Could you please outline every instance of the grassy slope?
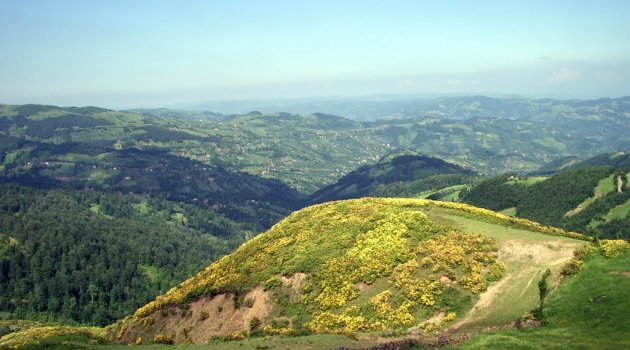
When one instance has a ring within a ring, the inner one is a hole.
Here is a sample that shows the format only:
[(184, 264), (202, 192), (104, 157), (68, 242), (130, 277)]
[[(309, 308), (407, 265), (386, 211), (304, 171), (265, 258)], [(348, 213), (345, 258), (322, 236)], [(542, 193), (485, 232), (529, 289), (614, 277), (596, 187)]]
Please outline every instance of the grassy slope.
[(503, 279), (493, 287), (486, 294), (496, 293), (493, 295), (481, 295), (485, 302), (478, 304), (465, 319), (452, 327), (457, 328), (462, 326), (468, 329), (482, 328), (510, 323), (515, 317), (533, 309), (537, 306), (538, 298), (537, 284), (545, 270), (549, 268), (556, 273), (567, 259), (573, 256), (573, 250), (584, 243), (583, 242), (560, 236), (546, 236), (530, 231), (508, 227), (458, 216), (447, 216), (466, 231), (477, 232), (496, 240), (499, 247), (499, 258), (506, 263), (507, 269)]
[[(126, 341), (132, 341), (139, 336), (150, 339), (156, 334), (154, 329), (145, 334), (138, 325), (155, 322), (157, 329), (161, 327), (159, 310), (170, 305), (183, 305), (201, 295), (212, 295), (228, 292), (242, 294), (274, 276), (305, 272), (310, 276), (307, 286), (312, 291), (303, 296), (301, 310), (305, 310), (298, 322), (316, 332), (336, 330), (338, 326), (320, 326), (320, 317), (330, 309), (337, 315), (349, 315), (347, 305), (354, 305), (353, 297), (332, 306), (319, 300), (325, 295), (332, 300), (341, 296), (336, 289), (324, 293), (320, 287), (327, 284), (326, 275), (352, 276), (333, 283), (353, 287), (358, 282), (371, 284), (375, 281), (365, 276), (388, 277), (392, 270), (377, 264), (401, 264), (409, 259), (405, 248), (399, 247), (391, 231), (380, 232), (383, 219), (392, 223), (404, 222), (409, 228), (408, 237), (410, 246), (450, 229), (459, 229), (482, 234), (502, 242), (499, 255), (506, 257), (510, 282), (501, 284), (493, 294), (503, 294), (497, 300), (507, 307), (517, 301), (528, 300), (516, 309), (506, 308), (505, 314), (498, 317), (483, 305), (478, 308), (484, 312), (467, 312), (477, 299), (476, 295), (469, 295), (458, 287), (440, 297), (435, 306), (414, 308), (412, 314), (416, 323), (391, 324), (387, 326), (399, 331), (407, 330), (410, 325), (418, 324), (440, 310), (453, 311), (466, 320), (464, 324), (467, 328), (507, 323), (535, 306), (536, 284), (532, 282), (539, 273), (569, 258), (579, 241), (538, 233), (567, 234), (560, 230), (538, 226), (527, 221), (511, 218), (488, 211), (461, 204), (407, 199), (368, 199), (334, 202), (308, 208), (292, 215), (266, 233), (250, 241), (230, 256), (213, 265), (175, 289), (138, 310), (126, 329), (133, 330), (125, 335)], [(456, 276), (463, 287), (465, 283), (459, 267), (453, 272), (419, 270), (429, 281), (439, 279), (441, 275)], [(371, 323), (354, 327), (350, 321), (341, 321), (341, 330), (349, 332), (381, 329)], [(531, 263), (536, 256), (528, 257), (529, 251), (540, 249), (549, 251), (540, 261)], [(367, 308), (361, 306), (361, 314), (368, 320), (380, 320)], [(362, 247), (372, 240), (370, 232), (379, 232), (378, 246)], [(354, 255), (359, 251), (369, 252), (367, 265)], [(420, 216), (407, 216), (417, 210), (428, 215), (428, 222)], [(384, 287), (396, 295), (402, 292), (386, 282)], [(351, 259), (351, 270), (359, 273), (344, 270), (347, 259)], [(379, 287), (373, 287), (369, 293), (377, 294), (382, 291)], [(512, 245), (523, 246), (524, 252), (514, 250)], [(357, 300), (370, 300), (359, 292)], [(505, 236), (519, 236), (519, 239), (506, 240)], [(390, 250), (402, 255), (392, 258)], [(494, 298), (486, 298), (485, 303), (494, 302)], [(528, 235), (528, 230), (540, 231)], [(286, 306), (280, 306), (279, 316)], [(334, 262), (331, 266), (322, 262)], [(466, 216), (473, 219), (460, 218)]]
[(588, 261), (580, 273), (576, 276), (567, 278), (548, 298), (546, 303), (548, 322), (546, 327), (504, 331), (476, 335), (470, 341), (453, 348), (462, 349), (478, 349), (482, 348), (513, 349), (615, 349), (630, 348), (630, 323), (627, 318), (630, 311), (630, 299), (627, 294), (630, 289), (630, 276), (618, 274), (630, 270), (630, 251), (626, 251), (620, 258), (610, 259), (597, 256)]
[(615, 207), (609, 211), (609, 212), (606, 216), (606, 220), (621, 219), (626, 218), (630, 212), (630, 200), (626, 202), (625, 203)]
[(592, 204), (600, 198), (609, 193), (615, 190), (613, 183), (613, 179), (614, 173), (608, 176), (599, 180), (593, 191), (593, 196), (586, 199), (575, 208), (567, 212), (565, 216), (571, 216), (576, 214), (583, 210), (587, 207)]
[[(509, 256), (515, 252), (506, 248), (526, 242), (532, 245), (545, 245), (554, 248), (558, 244), (579, 245), (580, 241), (558, 236), (552, 236), (530, 231), (525, 228), (559, 234), (562, 231), (535, 225), (524, 220), (513, 219), (484, 210), (465, 205), (453, 203), (434, 202), (421, 200), (379, 199), (365, 199), (356, 201), (338, 202), (334, 204), (337, 210), (349, 209), (358, 203), (368, 204), (365, 215), (382, 212), (383, 205), (399, 208), (398, 210), (411, 211), (419, 210), (427, 214), (429, 219), (436, 224), (478, 233), (494, 239), (498, 242), (500, 259), (505, 259), (507, 269), (504, 279), (510, 279), (510, 284), (498, 282), (495, 286), (501, 285), (499, 297), (490, 300), (505, 309), (501, 313), (489, 312), (498, 308), (480, 307), (464, 317), (471, 322), (466, 325), (466, 329), (489, 325), (503, 324), (521, 315), (523, 311), (530, 310), (535, 303), (536, 284), (528, 281), (536, 279), (523, 273), (530, 264), (530, 273), (536, 274), (545, 269), (556, 257), (547, 260), (539, 266), (532, 265), (526, 253)], [(311, 348), (329, 348), (330, 344), (335, 346), (360, 345), (344, 336), (329, 336), (319, 335), (309, 337), (288, 339), (273, 337), (269, 340), (252, 339), (209, 346), (195, 346), (194, 349), (230, 349), (242, 343), (244, 348), (287, 348), (308, 348), (313, 344)], [(317, 212), (319, 207), (313, 207), (309, 210), (301, 211), (286, 220), (298, 225), (300, 219), (309, 218), (313, 225), (318, 226), (331, 213)], [(333, 248), (321, 234), (312, 242), (321, 253)], [(304, 268), (313, 261), (292, 261), (287, 265), (273, 267), (284, 269), (289, 273), (300, 265)], [(340, 212), (327, 219), (335, 223), (343, 217), (348, 217), (347, 213)], [(262, 235), (249, 242), (260, 242), (269, 239), (273, 242), (279, 237), (267, 237)], [(468, 303), (456, 310), (464, 316), (472, 304)], [(261, 271), (261, 259), (257, 259), (256, 268)], [(515, 307), (507, 307), (511, 304), (523, 304)], [(158, 346), (147, 346), (147, 348), (161, 348)], [(246, 251), (244, 256), (253, 256)], [(300, 224), (301, 229), (309, 229)], [(276, 230), (284, 228), (281, 224)], [(473, 298), (472, 303), (477, 299)]]
[(533, 176), (531, 177), (521, 178), (518, 180), (511, 180), (506, 182), (506, 184), (519, 184), (527, 186), (540, 182), (547, 180), (550, 177), (546, 176)]

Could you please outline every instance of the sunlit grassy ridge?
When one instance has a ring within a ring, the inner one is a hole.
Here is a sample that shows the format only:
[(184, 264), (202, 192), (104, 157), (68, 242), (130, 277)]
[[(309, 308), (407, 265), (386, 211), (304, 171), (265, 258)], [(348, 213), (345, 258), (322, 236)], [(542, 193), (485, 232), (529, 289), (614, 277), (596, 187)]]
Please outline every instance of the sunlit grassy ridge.
[(618, 251), (618, 257), (608, 257), (596, 253), (586, 262), (578, 275), (566, 277), (557, 289), (546, 299), (546, 312), (547, 326), (536, 328), (514, 329), (475, 335), (471, 340), (452, 348), (463, 349), (624, 349), (630, 348), (630, 323), (627, 319), (630, 306), (628, 295), (630, 288), (630, 251), (626, 248)]
[[(585, 244), (571, 238), (586, 239), (581, 235), (517, 219), (463, 204), (414, 199), (363, 198), (363, 199), (325, 203), (296, 212), (269, 230), (244, 244), (237, 250), (137, 311), (135, 315), (119, 322), (106, 330), (110, 340), (147, 343), (162, 342), (205, 343), (213, 334), (203, 337), (207, 323), (226, 322), (217, 311), (217, 305), (236, 316), (252, 307), (270, 307), (269, 313), (256, 320), (249, 318), (243, 322), (246, 328), (236, 333), (213, 333), (227, 339), (238, 339), (249, 334), (281, 335), (323, 333), (370, 334), (431, 332), (449, 327), (459, 328), (462, 323), (501, 325), (516, 319), (536, 304), (528, 297), (535, 294), (536, 284), (526, 282), (531, 279), (535, 282), (542, 265), (531, 266), (532, 277), (517, 275), (527, 263), (505, 253), (506, 246), (547, 246), (551, 248), (563, 244), (576, 247)], [(13, 334), (13, 342), (26, 344), (75, 342), (96, 343), (101, 341), (99, 329), (84, 333), (72, 328), (57, 328)], [(483, 311), (492, 310), (494, 303), (502, 307), (511, 301), (519, 305), (505, 310), (500, 319), (488, 318)], [(601, 249), (612, 256), (622, 252), (621, 242), (602, 242)], [(265, 294), (269, 304), (246, 300), (252, 291)], [(486, 298), (498, 288), (506, 292), (494, 299)], [(517, 283), (521, 291), (511, 291), (502, 287)], [(484, 299), (493, 304), (475, 312)], [(208, 303), (214, 297), (224, 300), (224, 304)], [(304, 284), (290, 278), (302, 275)], [(553, 261), (560, 257), (551, 252)], [(286, 285), (289, 278), (295, 285)], [(546, 234), (567, 237), (550, 237)], [(195, 338), (187, 337), (194, 332)]]
[[(446, 208), (458, 209), (486, 220), (497, 220), (507, 224), (529, 229), (548, 234), (563, 235), (579, 239), (588, 239), (580, 234), (538, 224), (527, 220), (510, 217), (487, 210), (463, 204), (414, 199), (397, 199), (367, 198), (358, 200), (332, 202), (310, 207), (294, 213), (267, 232), (247, 242), (232, 254), (211, 265), (195, 276), (137, 311), (136, 316), (142, 316), (161, 306), (183, 302), (200, 295), (233, 291), (237, 292), (254, 286), (277, 274), (290, 275), (296, 272), (311, 272), (332, 258), (353, 248), (356, 238), (372, 230), (389, 215), (391, 221), (386, 225), (405, 225), (407, 230), (417, 236), (408, 236), (418, 241), (430, 237), (437, 233), (446, 233), (447, 228), (428, 222), (420, 212), (415, 212), (411, 210), (433, 205)], [(260, 265), (261, 261), (270, 265)], [(379, 244), (387, 245), (387, 241)]]
[[(154, 312), (175, 306), (180, 308), (199, 297), (226, 293), (239, 297), (260, 286), (274, 294), (276, 302), (286, 300), (280, 305), (273, 305), (275, 316), (290, 317), (292, 326), (279, 325), (269, 320), (261, 320), (265, 332), (290, 332), (289, 328), (318, 333), (394, 330), (407, 331), (414, 326), (428, 331), (445, 326), (448, 322), (467, 312), (474, 302), (476, 294), (484, 291), (492, 281), (500, 280), (506, 266), (497, 259), (498, 248), (493, 239), (479, 234), (458, 230), (454, 226), (437, 222), (425, 213), (436, 208), (500, 225), (580, 239), (584, 236), (462, 204), (415, 199), (364, 198), (357, 200), (331, 202), (310, 207), (294, 213), (264, 233), (244, 244), (232, 254), (221, 259), (182, 284), (137, 310), (133, 318), (120, 323), (119, 336), (123, 336), (127, 328), (153, 324), (160, 314)], [(290, 302), (282, 295), (281, 278), (294, 276), (297, 272), (309, 276), (299, 292), (299, 299)]]

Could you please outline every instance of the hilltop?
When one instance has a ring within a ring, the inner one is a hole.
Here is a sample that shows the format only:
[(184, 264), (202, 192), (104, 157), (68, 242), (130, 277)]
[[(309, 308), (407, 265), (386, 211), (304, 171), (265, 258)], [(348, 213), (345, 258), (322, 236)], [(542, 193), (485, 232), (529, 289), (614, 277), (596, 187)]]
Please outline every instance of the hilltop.
[(339, 179), (336, 183), (326, 186), (307, 197), (307, 203), (314, 204), (333, 200), (357, 198), (369, 196), (408, 197), (417, 196), (446, 187), (460, 185), (470, 182), (474, 174), (472, 171), (436, 158), (420, 155), (407, 151), (399, 151), (381, 158), (375, 165), (365, 165)]
[(169, 343), (196, 344), (195, 348), (213, 350), (241, 348), (248, 349), (271, 349), (364, 348), (368, 347), (421, 349), (452, 344), (462, 347), (544, 345), (553, 348), (618, 348), (627, 343), (628, 329), (624, 320), (628, 305), (624, 295), (627, 284), (628, 243), (624, 241), (603, 241), (589, 243), (585, 236), (462, 204), (415, 199), (366, 198), (321, 204), (298, 211), (183, 283), (139, 309), (134, 314), (105, 329), (78, 327), (44, 327), (22, 324), (22, 329), (0, 338), (0, 346), (20, 349), (41, 346), (53, 349), (82, 348), (123, 349), (125, 343), (148, 344), (147, 348), (167, 348)]
[(332, 202), (314, 206), (298, 211), (172, 290), (137, 310), (134, 316), (119, 323), (113, 333), (122, 342), (135, 342), (137, 338), (202, 343), (214, 336), (234, 336), (243, 332), (254, 332), (291, 334), (381, 331), (389, 330), (400, 334), (429, 332), (447, 327), (471, 329), (508, 323), (535, 307), (538, 301), (535, 284), (547, 267), (558, 272), (571, 257), (575, 249), (585, 244), (581, 235), (508, 217), (466, 205), (424, 200), (367, 198), (358, 200)]

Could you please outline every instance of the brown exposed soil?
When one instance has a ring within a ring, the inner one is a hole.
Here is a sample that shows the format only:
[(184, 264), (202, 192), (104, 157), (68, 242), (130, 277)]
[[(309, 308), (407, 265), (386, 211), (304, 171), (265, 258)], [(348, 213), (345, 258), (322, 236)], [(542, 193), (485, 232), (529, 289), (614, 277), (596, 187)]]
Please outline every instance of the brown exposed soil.
[[(497, 305), (505, 305), (516, 299), (523, 297), (526, 291), (536, 287), (536, 282), (540, 278), (539, 272), (547, 268), (554, 268), (566, 262), (571, 257), (576, 246), (575, 242), (557, 241), (539, 242), (520, 239), (515, 239), (502, 242), (498, 256), (499, 260), (506, 263), (515, 262), (524, 267), (518, 270), (507, 271), (501, 280), (489, 286), (487, 290), (479, 295), (479, 300), (465, 316), (449, 328), (450, 331), (456, 331), (492, 315), (493, 309)], [(511, 288), (515, 285), (521, 285), (516, 291)]]
[(359, 282), (355, 284), (355, 285), (361, 294), (363, 294), (367, 292), (372, 287), (368, 284), (363, 282)]
[(440, 277), (440, 282), (444, 284), (451, 284), (453, 281), (448, 276), (444, 275)]
[(441, 321), (445, 316), (445, 312), (443, 311), (439, 311), (433, 315), (427, 320), (424, 322), (429, 323), (437, 323)]
[(613, 274), (617, 274), (622, 275), (628, 277), (630, 277), (630, 271), (625, 271), (621, 272), (613, 272)]
[(279, 276), (280, 279), (283, 285), (283, 287), (291, 289), (290, 297), (292, 301), (299, 301), (301, 297), (303, 288), (306, 283), (308, 275), (304, 273), (299, 272), (289, 277), (285, 276)]
[(263, 321), (270, 315), (272, 307), (272, 300), (271, 293), (260, 288), (256, 288), (245, 295), (242, 299), (240, 307), (236, 306), (234, 294), (227, 293), (221, 294), (211, 297), (202, 297), (184, 306), (170, 307), (166, 309), (156, 311), (147, 317), (131, 321), (121, 341), (125, 343), (134, 342), (139, 336), (149, 341), (159, 334), (166, 336), (177, 343), (185, 341), (189, 341), (194, 344), (204, 343), (214, 336), (249, 330), (251, 320), (255, 318)]

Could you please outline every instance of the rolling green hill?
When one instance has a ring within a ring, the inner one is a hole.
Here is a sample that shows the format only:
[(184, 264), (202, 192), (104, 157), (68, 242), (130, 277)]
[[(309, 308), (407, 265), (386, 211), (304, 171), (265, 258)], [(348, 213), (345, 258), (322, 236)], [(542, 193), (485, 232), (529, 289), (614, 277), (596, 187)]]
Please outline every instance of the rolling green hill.
[[(138, 338), (159, 340), (165, 337), (177, 342), (205, 342), (214, 335), (225, 335), (249, 331), (285, 334), (383, 331), (388, 329), (398, 333), (425, 332), (451, 325), (471, 329), (510, 321), (536, 306), (536, 285), (529, 283), (547, 268), (557, 271), (572, 255), (573, 250), (585, 243), (575, 239), (583, 236), (522, 221), (511, 220), (507, 217), (461, 204), (408, 199), (373, 199), (325, 203), (296, 212), (266, 232), (249, 241), (234, 252), (140, 309), (131, 317), (118, 324), (113, 332), (122, 342), (134, 342)], [(493, 304), (507, 305), (519, 299), (519, 306), (491, 309), (479, 305), (488, 303), (478, 294), (489, 289)], [(528, 251), (548, 250), (548, 255), (527, 256)]]
[(14, 106), (0, 105), (0, 131), (5, 137), (0, 144), (3, 155), (3, 170), (29, 159), (28, 149), (34, 144), (53, 144), (68, 147), (67, 153), (83, 154), (82, 150), (108, 147), (163, 150), (174, 156), (185, 157), (234, 172), (240, 171), (267, 178), (279, 179), (302, 193), (310, 193), (337, 180), (342, 176), (362, 165), (376, 163), (383, 156), (399, 148), (405, 148), (454, 163), (482, 174), (499, 174), (507, 171), (530, 172), (559, 157), (579, 155), (584, 156), (629, 149), (627, 114), (628, 99), (577, 101), (502, 99), (471, 97), (438, 100), (431, 109), (416, 113), (405, 114), (404, 118), (361, 122), (321, 113), (303, 116), (286, 113), (219, 116), (214, 113), (159, 110), (138, 110), (133, 113), (107, 110), (94, 107), (79, 108), (32, 105)]
[[(627, 308), (623, 298), (626, 260), (630, 257), (626, 241), (601, 241), (595, 244), (586, 242), (584, 236), (462, 204), (414, 199), (386, 199), (371, 198), (327, 203), (300, 210), (160, 297), (137, 310), (135, 314), (105, 329), (74, 327), (25, 327), (0, 338), (0, 346), (29, 350), (41, 346), (51, 349), (83, 348), (121, 349), (129, 342), (148, 349), (164, 349), (174, 342), (191, 349), (310, 349), (338, 347), (355, 348), (423, 348), (463, 342), (458, 347), (469, 348), (506, 344), (548, 344), (556, 348), (615, 348), (627, 343), (628, 330), (623, 321)], [(506, 326), (508, 330), (478, 333), (483, 329), (501, 329)], [(590, 336), (594, 331), (606, 338)]]
[(357, 198), (369, 196), (408, 197), (415, 197), (451, 186), (465, 184), (471, 181), (474, 173), (457, 165), (451, 164), (436, 158), (412, 154), (393, 154), (382, 158), (376, 165), (365, 165), (341, 178), (334, 184), (326, 186), (307, 197), (307, 202), (312, 204), (335, 200)]
[(625, 168), (630, 167), (630, 152), (624, 152), (620, 151), (620, 152), (600, 154), (582, 161), (578, 163), (570, 166), (573, 168), (583, 168), (597, 166), (610, 166), (616, 168)]

